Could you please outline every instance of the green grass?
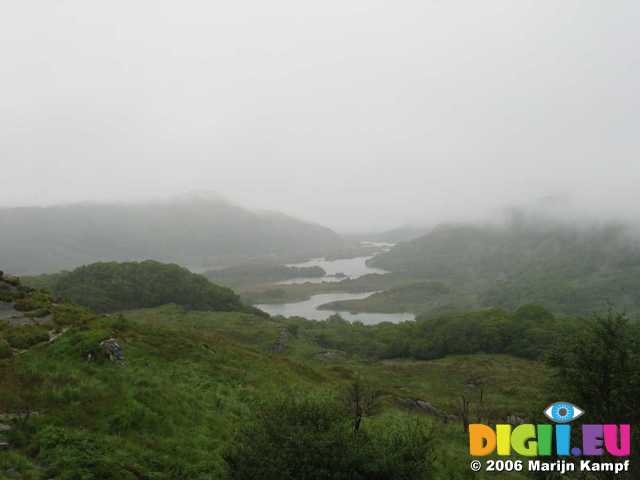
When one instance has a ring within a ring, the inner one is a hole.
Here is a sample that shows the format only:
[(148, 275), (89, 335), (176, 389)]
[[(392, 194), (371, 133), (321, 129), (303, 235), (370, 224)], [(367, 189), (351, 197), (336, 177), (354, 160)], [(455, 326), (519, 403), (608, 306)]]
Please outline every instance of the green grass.
[[(113, 471), (112, 477), (90, 476), (86, 478), (132, 478), (126, 467), (128, 461), (135, 468), (154, 478), (222, 478), (224, 466), (220, 454), (238, 424), (248, 413), (254, 400), (275, 390), (290, 388), (304, 390), (323, 382), (323, 377), (314, 371), (282, 359), (271, 360), (255, 348), (239, 345), (211, 330), (195, 333), (179, 331), (179, 326), (148, 325), (133, 322), (125, 330), (114, 330), (113, 320), (105, 318), (93, 321), (89, 327), (70, 330), (53, 344), (27, 352), (16, 362), (3, 365), (0, 383), (0, 411), (35, 410), (41, 414), (31, 419), (28, 428), (20, 431), (23, 453), (38, 452), (33, 461), (46, 466), (46, 476), (92, 471), (83, 452), (90, 449), (97, 471)], [(87, 361), (87, 353), (102, 340), (115, 335), (125, 350), (126, 366), (105, 362), (100, 363)], [(57, 440), (71, 443), (62, 448)]]
[[(249, 417), (257, 402), (282, 393), (294, 395), (317, 390), (339, 395), (357, 375), (384, 392), (382, 413), (365, 421), (382, 426), (396, 415), (416, 417), (417, 413), (398, 406), (398, 398), (422, 399), (453, 415), (462, 394), (476, 404), (480, 389), (468, 387), (470, 381), (484, 381), (484, 403), (490, 417), (503, 418), (511, 414), (523, 415), (539, 409), (544, 373), (539, 363), (497, 355), (454, 356), (432, 361), (395, 360), (375, 361), (350, 354), (330, 359), (318, 354), (326, 350), (302, 331), (293, 329), (284, 354), (271, 354), (271, 346), (289, 323), (282, 319), (266, 318), (242, 313), (185, 311), (182, 307), (171, 305), (127, 312), (122, 316), (85, 317), (74, 325), (69, 307), (57, 316), (72, 327), (53, 343), (39, 344), (13, 359), (0, 361), (0, 412), (37, 411), (25, 422), (17, 421), (10, 437), (12, 450), (0, 453), (1, 472), (16, 471), (24, 478), (136, 479), (137, 472), (150, 479), (225, 479), (225, 464), (221, 456), (239, 426)], [(432, 427), (437, 449), (436, 478), (465, 478), (469, 476), (466, 437), (459, 422), (444, 423), (432, 417), (422, 416)], [(115, 336), (124, 349), (126, 365), (100, 360), (87, 361), (102, 340)]]

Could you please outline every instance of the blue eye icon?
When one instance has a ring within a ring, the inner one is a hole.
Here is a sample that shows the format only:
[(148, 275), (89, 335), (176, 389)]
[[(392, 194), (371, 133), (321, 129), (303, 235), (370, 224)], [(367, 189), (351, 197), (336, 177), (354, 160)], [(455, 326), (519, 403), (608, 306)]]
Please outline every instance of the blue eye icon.
[(546, 408), (544, 412), (545, 416), (554, 422), (559, 423), (568, 423), (578, 418), (584, 414), (584, 411), (575, 405), (568, 402), (556, 402)]

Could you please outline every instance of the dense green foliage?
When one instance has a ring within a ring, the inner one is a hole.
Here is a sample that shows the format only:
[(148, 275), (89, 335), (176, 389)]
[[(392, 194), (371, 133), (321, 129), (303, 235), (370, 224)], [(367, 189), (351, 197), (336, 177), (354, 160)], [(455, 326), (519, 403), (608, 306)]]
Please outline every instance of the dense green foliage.
[(343, 247), (344, 241), (330, 229), (276, 213), (250, 211), (229, 203), (217, 197), (202, 196), (161, 203), (133, 205), (76, 205), (41, 208), (24, 208), (0, 209), (0, 257), (6, 270), (18, 274), (33, 274), (54, 272), (98, 261), (125, 261), (146, 258), (197, 266), (237, 263), (242, 260), (281, 257), (288, 259), (293, 257), (318, 256)]
[[(640, 243), (623, 227), (616, 225), (574, 227), (545, 220), (530, 219), (525, 216), (515, 216), (507, 226), (456, 225), (439, 227), (423, 237), (398, 245), (387, 253), (383, 253), (371, 260), (373, 266), (425, 279), (441, 281), (451, 287), (454, 294), (451, 304), (462, 309), (483, 306), (514, 308), (525, 303), (541, 304), (555, 312), (579, 314), (605, 310), (610, 303), (628, 310), (640, 310)], [(430, 306), (434, 296), (425, 290), (423, 294), (425, 310)]]
[(526, 358), (540, 358), (549, 350), (560, 335), (568, 334), (579, 326), (581, 320), (568, 317), (556, 318), (542, 307), (534, 305), (525, 305), (513, 312), (500, 309), (492, 309), (421, 316), (414, 322), (407, 322), (399, 324), (385, 323), (369, 326), (349, 322), (336, 315), (325, 321), (311, 321), (293, 318), (288, 320), (300, 330), (313, 337), (322, 346), (376, 358), (405, 358), (432, 359), (454, 354), (503, 353)]
[(300, 479), (315, 480), (327, 479), (338, 480), (382, 480), (391, 478), (401, 480), (428, 478), (431, 468), (432, 441), (423, 424), (414, 420), (396, 417), (377, 428), (362, 428), (354, 432), (349, 411), (334, 399), (317, 396), (277, 398), (258, 408), (254, 418), (245, 424), (225, 455), (231, 478), (237, 480), (296, 480)]
[(640, 324), (631, 321), (624, 315), (611, 310), (607, 315), (595, 317), (584, 322), (581, 329), (563, 340), (548, 358), (548, 364), (556, 369), (557, 388), (587, 411), (587, 419), (593, 423), (629, 423), (636, 424), (640, 422)]
[(238, 297), (232, 290), (213, 284), (201, 275), (194, 274), (186, 269), (173, 264), (164, 264), (153, 261), (119, 263), (115, 262), (101, 263), (80, 267), (71, 272), (47, 276), (43, 279), (36, 278), (34, 283), (42, 285), (43, 281), (56, 296), (67, 298), (78, 304), (88, 307), (99, 312), (104, 312), (156, 306), (171, 303), (175, 303), (192, 309), (222, 311), (248, 311), (252, 308), (243, 306)]

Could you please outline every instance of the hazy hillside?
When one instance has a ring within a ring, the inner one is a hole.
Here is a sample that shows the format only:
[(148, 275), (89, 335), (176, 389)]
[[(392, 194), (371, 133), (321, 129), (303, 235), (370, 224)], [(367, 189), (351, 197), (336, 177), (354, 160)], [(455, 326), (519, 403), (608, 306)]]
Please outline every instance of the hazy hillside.
[(412, 241), (399, 244), (389, 252), (376, 257), (370, 262), (373, 266), (418, 277), (441, 281), (459, 291), (476, 294), (479, 305), (516, 307), (525, 303), (540, 303), (554, 310), (576, 313), (602, 308), (609, 302), (635, 310), (640, 307), (640, 245), (625, 227), (613, 225), (571, 226), (549, 221), (543, 222), (521, 219), (504, 226), (472, 225), (454, 225), (438, 227), (428, 234)]
[(256, 213), (215, 198), (190, 198), (168, 203), (129, 205), (76, 205), (41, 208), (22, 208), (0, 209), (0, 260), (7, 271), (19, 274), (28, 274), (59, 271), (98, 261), (155, 259), (189, 265), (200, 266), (231, 259), (282, 256), (312, 256), (324, 254), (342, 246), (342, 239), (330, 229), (276, 213)]
[(426, 234), (432, 228), (425, 226), (404, 225), (393, 229), (380, 232), (371, 232), (366, 234), (354, 235), (356, 237), (362, 240), (378, 242), (397, 243), (412, 240)]

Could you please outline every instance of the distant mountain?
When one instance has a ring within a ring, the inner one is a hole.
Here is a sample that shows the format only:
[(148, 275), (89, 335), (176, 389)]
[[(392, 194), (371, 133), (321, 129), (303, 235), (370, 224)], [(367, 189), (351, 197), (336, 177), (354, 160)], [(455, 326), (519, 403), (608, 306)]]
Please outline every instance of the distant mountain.
[(343, 244), (342, 238), (330, 229), (278, 213), (268, 212), (254, 212), (211, 196), (195, 196), (162, 203), (100, 205), (90, 204), (44, 207), (31, 207), (0, 209), (0, 262), (7, 271), (18, 274), (30, 274), (59, 271), (98, 261), (118, 261), (152, 259), (202, 267), (256, 258), (299, 257), (319, 256), (341, 248)]

